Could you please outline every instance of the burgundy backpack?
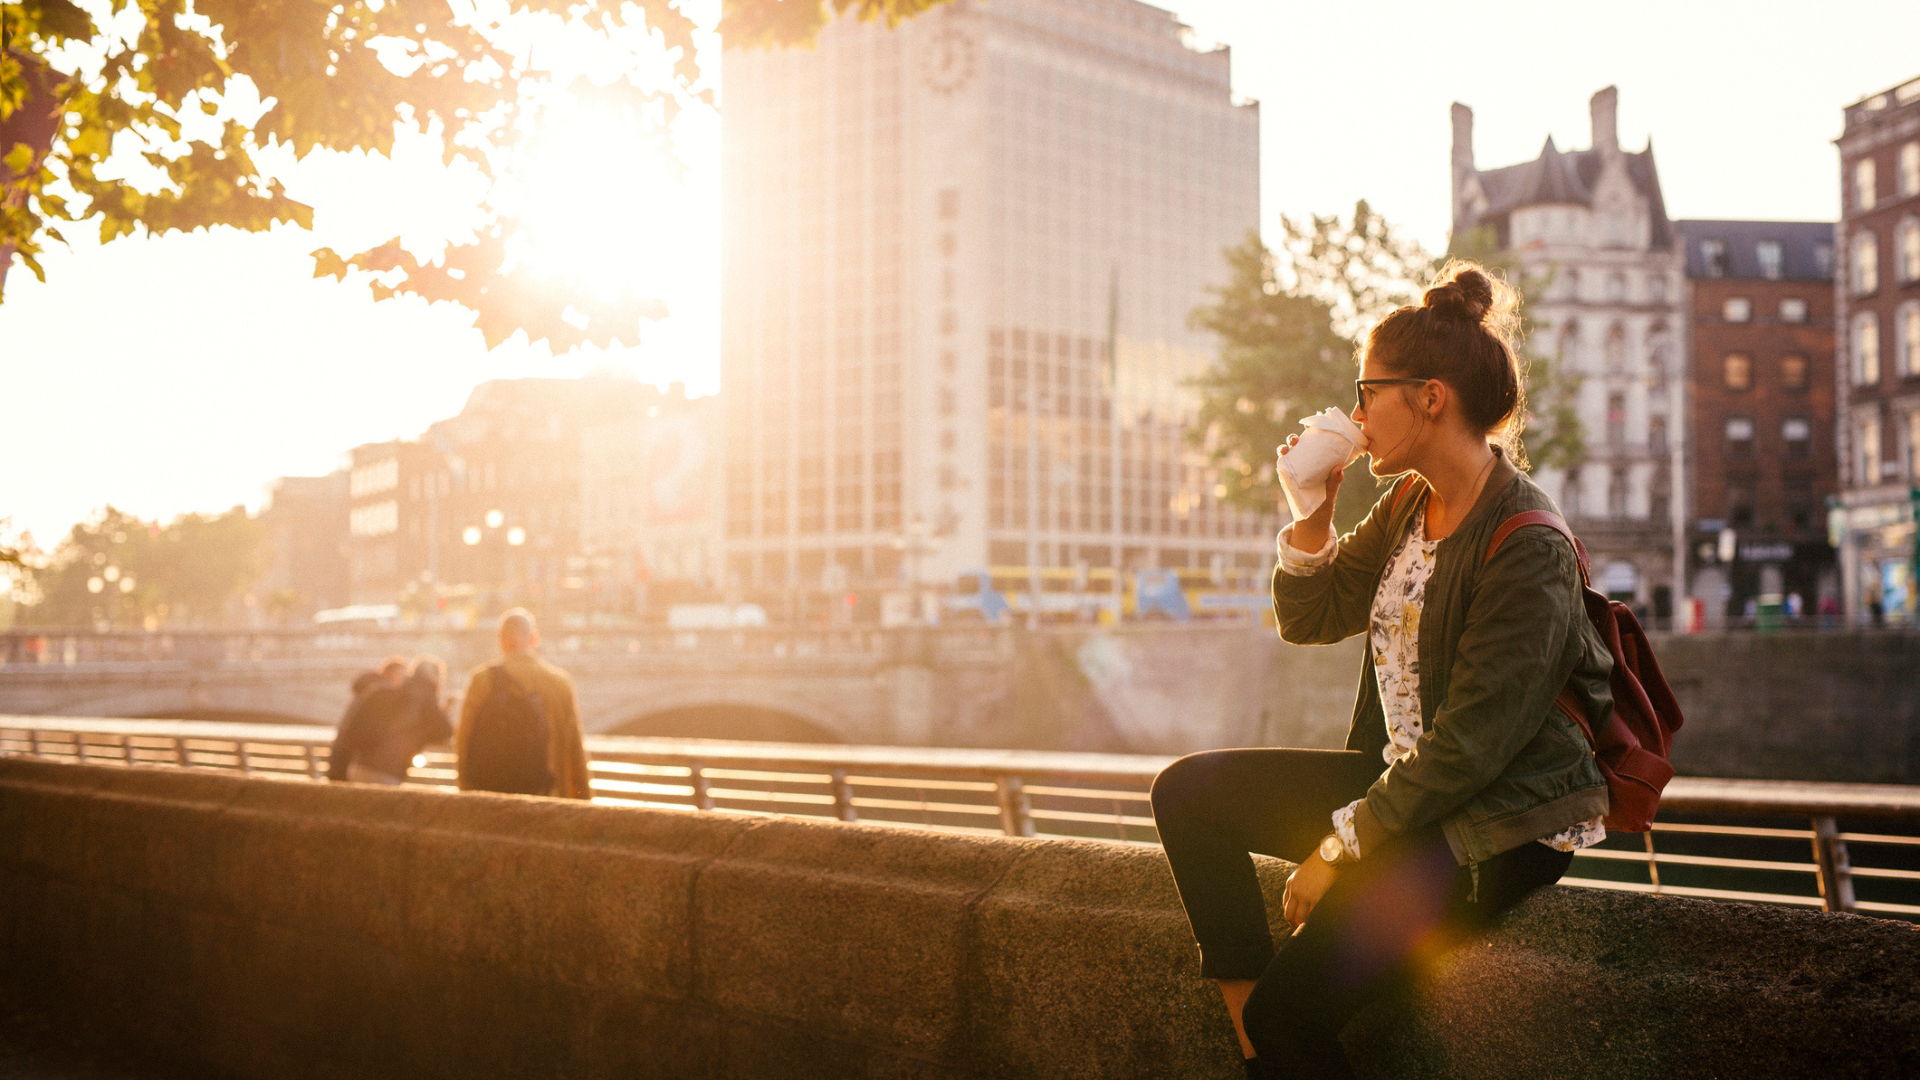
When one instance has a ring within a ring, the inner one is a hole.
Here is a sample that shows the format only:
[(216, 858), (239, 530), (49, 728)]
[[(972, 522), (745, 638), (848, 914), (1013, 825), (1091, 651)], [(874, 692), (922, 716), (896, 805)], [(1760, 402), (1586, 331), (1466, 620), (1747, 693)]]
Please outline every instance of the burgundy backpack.
[(1614, 658), (1610, 682), (1615, 707), (1598, 732), (1592, 727), (1572, 686), (1562, 689), (1555, 702), (1585, 733), (1609, 788), (1610, 806), (1603, 825), (1610, 831), (1645, 832), (1650, 829), (1662, 790), (1675, 774), (1668, 760), (1673, 734), (1684, 724), (1681, 710), (1651, 651), (1646, 635), (1628, 605), (1609, 599), (1591, 586), (1587, 551), (1560, 516), (1546, 511), (1528, 511), (1510, 517), (1495, 531), (1482, 563), (1489, 561), (1507, 537), (1520, 528), (1538, 525), (1555, 529), (1573, 545), (1578, 560), (1586, 613)]

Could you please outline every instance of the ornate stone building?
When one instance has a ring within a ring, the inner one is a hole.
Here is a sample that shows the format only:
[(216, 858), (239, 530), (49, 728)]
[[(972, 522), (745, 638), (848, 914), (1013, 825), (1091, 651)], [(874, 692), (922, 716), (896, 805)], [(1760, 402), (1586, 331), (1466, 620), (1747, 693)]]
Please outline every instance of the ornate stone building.
[(1685, 336), (1683, 260), (1667, 217), (1651, 148), (1629, 153), (1620, 148), (1616, 126), (1617, 90), (1609, 86), (1591, 98), (1592, 147), (1562, 152), (1549, 136), (1538, 158), (1484, 171), (1474, 162), (1471, 109), (1458, 103), (1453, 106), (1452, 214), (1455, 236), (1485, 228), (1498, 248), (1517, 255), (1528, 280), (1547, 284), (1529, 299), (1533, 352), (1558, 358), (1561, 378), (1577, 381), (1577, 408), (1586, 443), (1583, 459), (1568, 469), (1539, 467), (1534, 476), (1557, 501), (1591, 553), (1597, 584), (1614, 597), (1631, 600), (1660, 619), (1670, 616), (1676, 583), (1685, 577), (1679, 533), (1683, 516), (1683, 381), (1679, 376)]

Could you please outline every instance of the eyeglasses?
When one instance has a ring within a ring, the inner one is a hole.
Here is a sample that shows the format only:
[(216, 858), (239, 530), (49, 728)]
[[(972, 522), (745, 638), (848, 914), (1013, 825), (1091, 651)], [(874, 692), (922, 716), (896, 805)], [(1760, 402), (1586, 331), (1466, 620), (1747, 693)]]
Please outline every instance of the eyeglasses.
[(1354, 383), (1356, 388), (1356, 408), (1363, 411), (1369, 407), (1372, 397), (1369, 388), (1391, 385), (1423, 385), (1430, 380), (1410, 378), (1386, 378), (1384, 379), (1356, 379)]

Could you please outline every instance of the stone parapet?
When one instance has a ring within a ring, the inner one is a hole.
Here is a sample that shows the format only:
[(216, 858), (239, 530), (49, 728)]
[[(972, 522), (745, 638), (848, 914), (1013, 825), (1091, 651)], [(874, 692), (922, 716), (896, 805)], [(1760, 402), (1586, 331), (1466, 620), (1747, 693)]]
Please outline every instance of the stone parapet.
[[(244, 1078), (514, 1077), (885, 1078), (1237, 1077), (1240, 1070), (1220, 999), (1197, 975), (1194, 951), (1164, 860), (1156, 848), (963, 836), (857, 825), (597, 807), (565, 802), (0, 760), (0, 977), (159, 1054), (201, 1062), (210, 1074)], [(1380, 1006), (1356, 1022), (1348, 1038), (1365, 1077), (1877, 1077), (1920, 1074), (1920, 932), (1902, 922), (1555, 888), (1530, 899), (1488, 938), (1441, 959), (1410, 1001)], [(1267, 861), (1262, 873), (1276, 892), (1284, 865)]]

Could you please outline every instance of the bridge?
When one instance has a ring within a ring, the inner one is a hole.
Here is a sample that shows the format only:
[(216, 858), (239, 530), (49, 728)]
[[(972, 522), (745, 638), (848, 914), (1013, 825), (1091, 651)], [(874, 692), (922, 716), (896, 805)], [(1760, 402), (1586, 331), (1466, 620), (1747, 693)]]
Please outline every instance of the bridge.
[[(1114, 628), (755, 629), (556, 634), (543, 651), (574, 674), (584, 722), (591, 733), (661, 737), (1164, 754), (1235, 745), (1338, 746), (1348, 726), (1361, 642), (1318, 648), (1288, 647), (1257, 626), (1160, 624)], [(1689, 719), (1674, 754), (1681, 772), (1695, 775), (1877, 783), (1920, 783), (1920, 632), (1892, 630), (1659, 636), (1654, 647)], [(387, 655), (439, 654), (456, 672), (487, 661), (494, 649), (491, 633), (317, 632), (62, 634), (15, 631), (0, 635), (0, 714), (334, 723), (347, 704), (351, 677)]]

